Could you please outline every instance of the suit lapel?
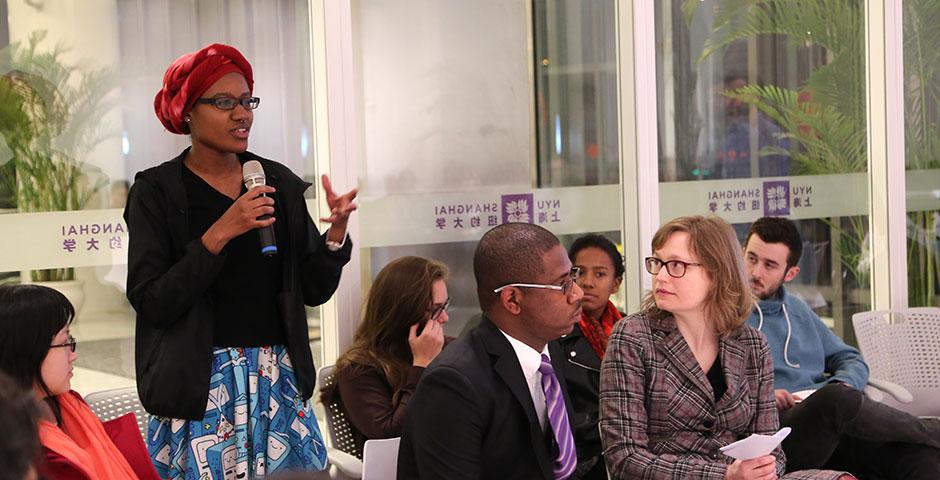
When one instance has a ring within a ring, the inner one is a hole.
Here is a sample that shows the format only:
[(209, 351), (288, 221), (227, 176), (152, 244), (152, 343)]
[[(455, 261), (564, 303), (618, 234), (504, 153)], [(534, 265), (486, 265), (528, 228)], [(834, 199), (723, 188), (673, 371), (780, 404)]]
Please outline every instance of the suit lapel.
[[(530, 437), (534, 451), (544, 475), (548, 478), (552, 477), (552, 464), (546, 444), (546, 433), (542, 431), (524, 375), (515, 351), (503, 334), (485, 315), (481, 321), (479, 331), (485, 347), (490, 356), (494, 370), (513, 395), (524, 411), (528, 420)], [(555, 352), (552, 351), (553, 365), (559, 372), (560, 365), (555, 363)], [(565, 394), (566, 404), (570, 413), (570, 405)], [(562, 358), (559, 352), (558, 359)]]
[(720, 340), (719, 345), (720, 356), (722, 364), (727, 390), (718, 403), (726, 402), (730, 399), (736, 398), (738, 390), (740, 389), (743, 382), (741, 378), (745, 369), (746, 350), (738, 338), (738, 331), (728, 337)]

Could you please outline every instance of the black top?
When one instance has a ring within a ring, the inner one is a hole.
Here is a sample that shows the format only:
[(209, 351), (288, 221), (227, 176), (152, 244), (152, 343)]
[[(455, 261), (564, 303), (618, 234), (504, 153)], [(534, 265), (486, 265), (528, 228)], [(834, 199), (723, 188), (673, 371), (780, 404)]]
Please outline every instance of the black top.
[[(218, 347), (254, 347), (284, 344), (285, 337), (276, 305), (276, 297), (281, 285), (281, 256), (265, 257), (260, 253), (260, 242), (258, 233), (253, 229), (227, 242), (220, 253), (225, 258), (223, 267), (208, 292), (213, 304), (214, 329), (213, 344)], [(183, 182), (189, 206), (189, 232), (191, 241), (200, 238), (226, 211), (235, 201), (215, 189), (183, 164)], [(282, 240), (287, 238), (286, 233), (279, 230), (275, 221), (275, 239)], [(243, 185), (239, 195), (247, 192)]]
[(707, 373), (707, 378), (713, 389), (716, 403), (727, 390), (727, 385), (723, 373), (721, 359), (720, 355), (717, 355), (713, 364)]
[[(123, 217), (128, 229), (127, 297), (136, 312), (135, 368), (138, 394), (144, 407), (150, 414), (178, 419), (203, 420), (208, 402), (215, 333), (214, 306), (209, 294), (225, 262), (225, 255), (212, 255), (199, 240), (190, 240), (188, 206), (181, 164), (191, 150), (188, 146), (176, 158), (137, 173), (129, 191)], [(294, 371), (296, 391), (305, 400), (311, 397), (315, 384), (316, 374), (309, 342), (308, 318), (304, 306), (320, 306), (333, 295), (340, 280), (343, 267), (349, 260), (354, 246), (348, 235), (342, 248), (331, 252), (325, 245), (327, 233), (320, 233), (310, 215), (303, 193), (311, 186), (283, 165), (248, 152), (238, 153), (239, 161), (258, 160), (262, 165), (269, 183), (277, 189), (273, 194), (276, 204), (277, 225), (289, 233), (277, 239), (284, 284), (276, 296), (278, 315), (285, 332), (285, 345)]]

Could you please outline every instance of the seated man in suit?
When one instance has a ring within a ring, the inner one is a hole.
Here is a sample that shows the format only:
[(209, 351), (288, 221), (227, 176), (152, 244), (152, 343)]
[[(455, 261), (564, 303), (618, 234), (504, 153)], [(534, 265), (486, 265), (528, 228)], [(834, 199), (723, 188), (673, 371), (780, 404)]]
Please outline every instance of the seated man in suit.
[[(868, 368), (858, 351), (842, 342), (803, 301), (789, 294), (782, 285), (798, 276), (802, 243), (799, 232), (790, 220), (776, 217), (763, 217), (752, 225), (745, 245), (745, 262), (753, 292), (760, 300), (747, 322), (765, 335), (771, 350), (774, 366), (775, 395), (781, 426), (791, 426), (793, 431), (782, 444), (787, 457), (787, 471), (811, 468), (829, 468), (846, 470), (861, 478), (912, 479), (940, 479), (940, 421), (920, 419), (867, 398), (861, 390), (868, 382)], [(803, 400), (793, 392), (817, 390)]]
[(531, 224), (513, 223), (496, 226), (482, 237), (474, 253), (474, 267), (479, 301), (484, 314), (479, 326), (452, 343), (428, 366), (408, 407), (399, 452), (398, 479), (568, 479), (576, 468), (577, 457), (569, 421), (570, 408), (562, 375), (556, 375), (565, 359), (557, 343), (548, 343), (570, 332), (580, 320), (582, 291), (575, 281), (577, 274), (559, 240), (546, 229)]

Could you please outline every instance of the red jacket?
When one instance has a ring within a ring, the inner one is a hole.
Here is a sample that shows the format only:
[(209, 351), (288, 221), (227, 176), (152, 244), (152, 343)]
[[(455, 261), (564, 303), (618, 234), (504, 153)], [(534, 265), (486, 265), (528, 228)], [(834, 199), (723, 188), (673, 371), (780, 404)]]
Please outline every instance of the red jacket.
[[(159, 476), (154, 468), (140, 433), (134, 414), (129, 413), (121, 417), (103, 423), (104, 429), (109, 437), (137, 475), (140, 480), (159, 480)], [(42, 463), (39, 467), (39, 471), (43, 478), (55, 480), (96, 480), (89, 477), (86, 470), (81, 466), (76, 464), (57, 452), (43, 445)], [(78, 392), (71, 391), (66, 395), (71, 395), (85, 404)]]

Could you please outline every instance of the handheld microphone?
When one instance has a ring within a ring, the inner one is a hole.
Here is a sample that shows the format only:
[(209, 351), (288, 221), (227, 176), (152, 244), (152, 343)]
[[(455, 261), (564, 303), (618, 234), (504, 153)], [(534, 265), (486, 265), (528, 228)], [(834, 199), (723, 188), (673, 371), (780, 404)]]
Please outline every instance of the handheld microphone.
[[(243, 168), (243, 181), (247, 189), (250, 190), (256, 186), (266, 185), (266, 177), (260, 162), (255, 160), (251, 160), (244, 163)], [(269, 257), (276, 255), (278, 251), (273, 227), (271, 225), (257, 229), (259, 234), (261, 247), (262, 256)], [(265, 214), (257, 218), (260, 220), (271, 218), (270, 214)]]

